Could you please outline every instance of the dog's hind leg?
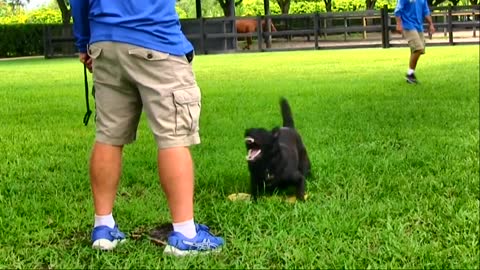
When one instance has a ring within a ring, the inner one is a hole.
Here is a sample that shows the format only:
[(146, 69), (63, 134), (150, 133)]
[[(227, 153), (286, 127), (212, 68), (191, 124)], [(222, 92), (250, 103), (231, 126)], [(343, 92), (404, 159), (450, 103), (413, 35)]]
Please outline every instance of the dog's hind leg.
[(305, 147), (301, 141), (301, 139), (299, 139), (299, 144), (300, 146), (298, 150), (299, 154), (299, 168), (298, 168), (303, 175), (304, 176), (306, 177), (311, 175), (311, 163), (309, 158)]
[(296, 196), (297, 200), (304, 201), (305, 199), (305, 177), (298, 171), (297, 171), (294, 176), (295, 177), (296, 187)]
[(299, 167), (299, 169), (302, 174), (302, 175), (306, 177), (311, 175), (311, 163), (307, 154), (305, 150), (300, 156)]

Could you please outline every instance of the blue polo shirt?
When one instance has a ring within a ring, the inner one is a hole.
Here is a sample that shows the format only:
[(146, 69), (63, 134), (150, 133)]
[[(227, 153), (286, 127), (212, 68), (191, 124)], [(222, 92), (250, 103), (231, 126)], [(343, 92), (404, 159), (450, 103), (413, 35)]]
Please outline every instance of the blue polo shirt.
[(75, 39), (75, 45), (80, 52), (86, 52), (88, 44), (103, 41), (109, 41), (127, 43), (175, 55), (184, 55), (193, 50), (192, 44), (187, 40), (182, 31), (179, 19), (175, 9), (176, 0), (161, 0), (157, 1), (147, 0), (70, 0), (73, 20), (73, 27)]
[(403, 29), (408, 30), (415, 30), (423, 32), (423, 24), (426, 16), (430, 16), (430, 11), (428, 5), (427, 0), (398, 0), (394, 13), (396, 17), (401, 17)]

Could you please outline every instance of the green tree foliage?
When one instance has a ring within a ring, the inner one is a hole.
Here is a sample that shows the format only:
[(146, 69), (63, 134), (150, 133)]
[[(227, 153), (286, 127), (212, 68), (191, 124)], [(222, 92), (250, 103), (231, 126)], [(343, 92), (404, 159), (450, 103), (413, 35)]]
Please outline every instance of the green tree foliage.
[(27, 21), (28, 23), (49, 24), (57, 24), (62, 23), (62, 15), (59, 11), (58, 9), (46, 8), (41, 8), (28, 13), (27, 14), (28, 19)]
[[(224, 16), (224, 13), (218, 1), (219, 0), (201, 0), (202, 8), (202, 17), (220, 17)], [(195, 0), (178, 0), (176, 4), (177, 11), (181, 18), (196, 18), (196, 9)], [(180, 13), (179, 10), (183, 10)]]
[(428, 4), (431, 6), (445, 6), (450, 5), (454, 6), (461, 5), (475, 5), (479, 4), (480, 1), (478, 0), (427, 0)]
[(14, 11), (10, 8), (2, 11), (2, 15), (0, 18), (0, 24), (62, 24), (62, 16), (60, 10), (57, 8), (52, 8), (42, 7), (42, 8), (27, 12), (23, 10), (18, 10)]
[(183, 19), (184, 18), (188, 18), (187, 12), (180, 7), (178, 6), (175, 7), (177, 13), (179, 17), (179, 18)]
[[(394, 8), (397, 0), (323, 0), (270, 0), (270, 6), (271, 14), (281, 14), (287, 12), (290, 14), (308, 14), (318, 12), (339, 12), (348, 11), (365, 10), (375, 2), (374, 9), (379, 9), (386, 5), (390, 10)], [(28, 1), (14, 1), (0, 0), (0, 24), (23, 24), (30, 23), (39, 24), (46, 23), (59, 24), (67, 22), (72, 22), (69, 3), (69, 0), (53, 0), (47, 5), (39, 9), (27, 12), (19, 3), (25, 3)], [(244, 0), (240, 2), (237, 0), (236, 12), (236, 16), (251, 16), (264, 15), (264, 7), (263, 0)], [(219, 2), (228, 0), (202, 0), (202, 13), (204, 17), (220, 17), (226, 15)], [(196, 18), (195, 0), (177, 0), (176, 10), (180, 18)], [(477, 5), (480, 0), (427, 0), (431, 6), (457, 5)], [(290, 2), (288, 11), (282, 8), (278, 1)], [(15, 8), (11, 3), (15, 2)]]
[[(305, 1), (292, 1), (290, 5), (289, 14), (306, 14), (318, 12), (340, 12), (347, 11), (366, 10), (366, 0), (325, 0), (321, 1), (317, 0)], [(237, 16), (249, 16), (264, 15), (263, 0), (244, 0), (241, 6), (237, 8)], [(386, 5), (389, 9), (393, 9), (396, 4), (396, 0), (376, 0), (374, 9), (379, 9)], [(281, 14), (282, 12), (279, 5), (270, 1), (271, 14)], [(331, 6), (328, 6), (330, 2)]]
[(438, 6), (443, 3), (449, 0), (427, 0), (428, 4), (431, 6)]
[(296, 2), (292, 3), (290, 10), (291, 10), (290, 14), (306, 14), (318, 12), (324, 12), (326, 11), (325, 4), (322, 2), (305, 2), (301, 1), (303, 2)]
[[(254, 16), (263, 15), (265, 14), (263, 0), (243, 0), (242, 4), (237, 7), (236, 10), (236, 15), (239, 16)], [(269, 4), (270, 4), (271, 15), (272, 14), (281, 14), (281, 12), (280, 8), (276, 3), (271, 0)]]

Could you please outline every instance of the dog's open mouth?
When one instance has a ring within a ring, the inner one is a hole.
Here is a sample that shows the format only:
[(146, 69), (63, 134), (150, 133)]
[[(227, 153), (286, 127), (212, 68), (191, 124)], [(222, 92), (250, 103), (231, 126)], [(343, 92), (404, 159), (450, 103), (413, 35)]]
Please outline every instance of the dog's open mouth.
[(261, 152), (261, 150), (259, 149), (249, 149), (247, 155), (246, 159), (249, 161), (253, 161), (254, 160), (258, 157), (260, 156)]
[(246, 143), (249, 147), (248, 148), (246, 159), (249, 161), (253, 161), (257, 159), (261, 154), (261, 150), (255, 142), (255, 140), (254, 139), (250, 137), (246, 137), (245, 140)]

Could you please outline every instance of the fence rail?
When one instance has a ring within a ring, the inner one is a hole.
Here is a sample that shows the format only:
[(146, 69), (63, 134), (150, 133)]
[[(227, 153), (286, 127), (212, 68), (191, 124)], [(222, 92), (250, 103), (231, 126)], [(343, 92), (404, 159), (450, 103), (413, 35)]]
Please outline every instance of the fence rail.
[[(385, 48), (403, 46), (407, 46), (401, 35), (395, 32), (395, 16), (385, 7), (380, 10), (375, 10), (348, 12), (278, 15), (250, 17), (234, 17), (185, 19), (181, 20), (182, 29), (189, 40), (194, 46), (196, 54), (206, 54), (244, 51), (240, 45), (248, 37), (254, 38), (256, 45), (248, 51), (267, 51), (313, 49), (378, 47)], [(431, 45), (479, 44), (480, 14), (480, 6), (447, 7), (437, 7), (432, 9), (432, 19), (437, 30), (436, 34), (426, 41)], [(71, 33), (56, 35), (53, 26), (46, 26), (44, 40), (46, 58), (68, 55), (72, 55), (73, 38)], [(252, 33), (236, 33), (235, 24), (238, 19), (255, 19), (257, 23), (257, 30)], [(263, 20), (271, 21), (276, 26), (277, 32), (264, 31), (261, 26)], [(62, 45), (68, 49), (64, 52), (58, 52)]]

